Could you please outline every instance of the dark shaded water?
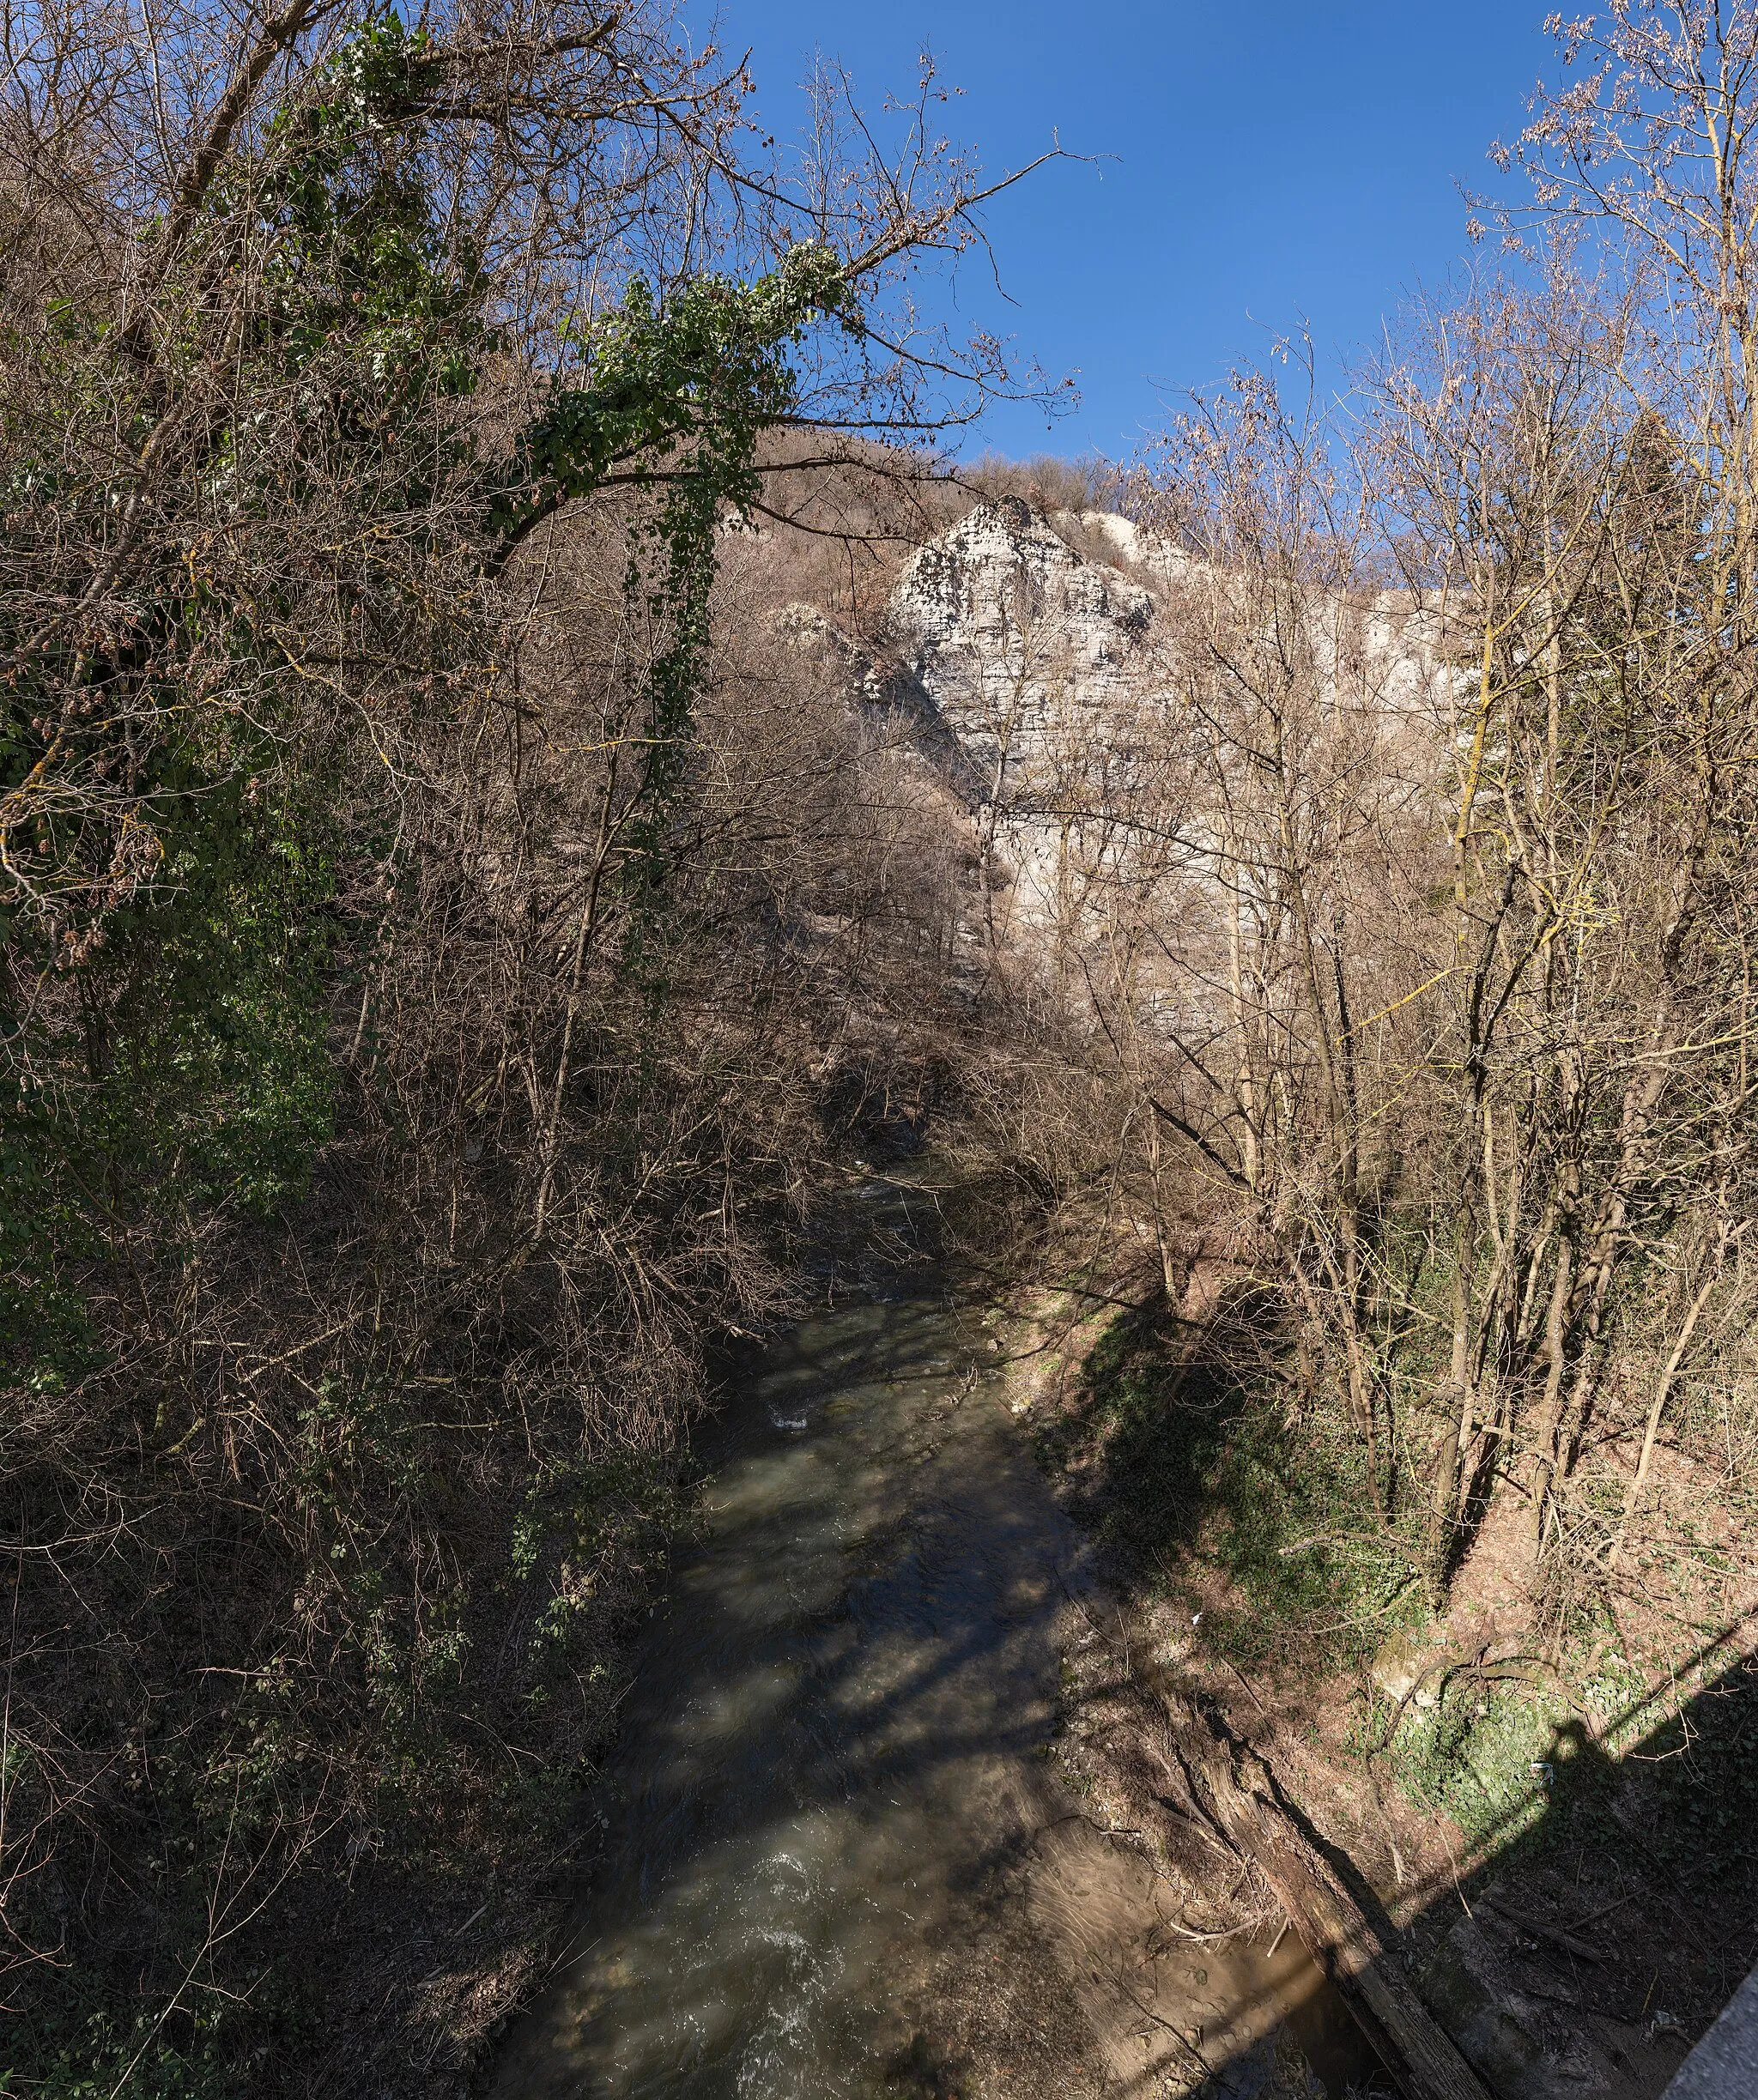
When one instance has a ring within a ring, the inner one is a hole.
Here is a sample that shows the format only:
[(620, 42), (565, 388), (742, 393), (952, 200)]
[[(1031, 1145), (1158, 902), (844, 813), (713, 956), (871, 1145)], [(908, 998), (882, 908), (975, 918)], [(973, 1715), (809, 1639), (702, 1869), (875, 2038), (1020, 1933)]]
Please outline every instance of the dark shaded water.
[[(623, 1733), (599, 1801), (608, 1836), (557, 1981), (512, 2035), (494, 2091), (504, 2100), (810, 2100), (904, 2092), (1162, 2092), (1181, 2055), (1164, 2024), (1173, 2015), (1205, 2029), (1217, 2095), (1318, 2090), (1276, 2072), (1277, 2016), (1313, 1995), (1318, 1979), (1291, 1946), (1276, 1957), (1152, 1952), (1153, 1883), (1140, 1861), (1094, 1835), (1040, 1755), (1055, 1725), (1063, 1585), (1081, 1583), (1083, 1548), (1004, 1413), (991, 1346), (974, 1312), (946, 1298), (932, 1264), (888, 1262), (882, 1244), (930, 1245), (931, 1189), (875, 1181), (860, 1192), (869, 1250), (839, 1300), (773, 1343), (739, 1380), (710, 1449), (703, 1537), (685, 1551), (640, 1653)], [(1299, 2023), (1308, 2054), (1324, 2062), (1328, 2023), (1317, 2000)]]

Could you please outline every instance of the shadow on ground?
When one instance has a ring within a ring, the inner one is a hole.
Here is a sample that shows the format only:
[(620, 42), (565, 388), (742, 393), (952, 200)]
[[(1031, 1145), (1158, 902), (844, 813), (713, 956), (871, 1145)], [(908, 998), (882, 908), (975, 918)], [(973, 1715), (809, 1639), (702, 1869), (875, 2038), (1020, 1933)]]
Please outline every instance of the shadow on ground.
[[(1572, 1709), (1550, 1674), (1498, 1685), (1465, 1662), (1427, 1708), (1401, 1715), (1395, 1749), (1414, 1799), (1442, 1764), (1471, 1845), (1410, 1903), (1406, 1885), (1397, 1932), (1352, 1862), (1325, 1846), (1499, 2100), (1652, 2100), (1758, 1958), (1758, 1663), (1743, 1656), (1749, 1625), (1728, 1626), (1665, 1683), (1610, 1720)], [(1200, 1329), (1152, 1308), (1112, 1323), (1040, 1431), (1040, 1450), (1083, 1524), (1106, 1546), (1146, 1644), (1202, 1613), (1201, 1636), (1185, 1635), (1184, 1684), (1207, 1687), (1271, 1758), (1314, 1719), (1323, 1683), (1350, 1693), (1388, 1627), (1397, 1625), (1412, 1557), (1407, 1540), (1379, 1548), (1363, 1478), (1347, 1448), (1315, 1452), (1288, 1428), (1288, 1370), (1261, 1307), (1245, 1291), (1223, 1293)], [(1264, 1665), (1263, 1684), (1296, 1685), (1271, 1722), (1246, 1675)], [(1429, 1760), (1403, 1756), (1418, 1740)]]
[(1693, 1696), (1674, 1704), (1664, 1689), (1641, 1702), (1654, 1716), (1639, 1739), (1615, 1757), (1600, 1746), (1648, 1717), (1639, 1709), (1597, 1730), (1579, 1715), (1558, 1721), (1533, 1781), (1540, 1813), (1512, 1807), (1479, 1839), (1480, 1862), (1454, 1887), (1438, 1889), (1408, 1937), (1426, 1952), (1421, 1980), (1427, 1996), (1484, 2077), (1506, 2100), (1538, 2100), (1585, 2091), (1643, 2100), (1659, 2091), (1758, 1959), (1758, 1663), (1742, 1655)]

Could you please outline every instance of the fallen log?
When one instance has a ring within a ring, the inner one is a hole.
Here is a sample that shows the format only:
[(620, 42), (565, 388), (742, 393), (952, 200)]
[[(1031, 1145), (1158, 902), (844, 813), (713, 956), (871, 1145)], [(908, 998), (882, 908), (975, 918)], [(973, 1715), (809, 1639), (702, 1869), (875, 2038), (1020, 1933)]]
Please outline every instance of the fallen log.
[(1215, 1820), (1238, 1851), (1257, 1865), (1285, 1911), (1292, 1928), (1337, 1990), (1408, 2100), (1492, 2100), (1491, 2094), (1418, 1995), (1373, 1924), (1285, 1804), (1267, 1767), (1255, 1752), (1241, 1747), (1231, 1763), (1205, 1758), (1199, 1779)]

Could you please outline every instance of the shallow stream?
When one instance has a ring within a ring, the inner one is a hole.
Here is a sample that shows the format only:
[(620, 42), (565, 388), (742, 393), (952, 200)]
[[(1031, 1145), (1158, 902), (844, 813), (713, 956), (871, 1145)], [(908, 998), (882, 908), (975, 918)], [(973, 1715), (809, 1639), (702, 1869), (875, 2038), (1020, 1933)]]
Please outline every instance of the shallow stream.
[(825, 2100), (1185, 2092), (1206, 2064), (1211, 2096), (1338, 2093), (1363, 2062), (1338, 2007), (1289, 1936), (1273, 1954), (1179, 1942), (1164, 1931), (1143, 1861), (1087, 1820), (1044, 1755), (1058, 1722), (1060, 1618), (1088, 1580), (1085, 1550), (1008, 1415), (992, 1346), (974, 1309), (949, 1297), (931, 1258), (933, 1190), (904, 1178), (864, 1184), (858, 1246), (821, 1310), (774, 1340), (739, 1374), (708, 1440), (702, 1534), (684, 1548), (638, 1653), (620, 1741), (594, 1802), (605, 1837), (553, 1985), (513, 2030), (500, 2064), (495, 2100)]

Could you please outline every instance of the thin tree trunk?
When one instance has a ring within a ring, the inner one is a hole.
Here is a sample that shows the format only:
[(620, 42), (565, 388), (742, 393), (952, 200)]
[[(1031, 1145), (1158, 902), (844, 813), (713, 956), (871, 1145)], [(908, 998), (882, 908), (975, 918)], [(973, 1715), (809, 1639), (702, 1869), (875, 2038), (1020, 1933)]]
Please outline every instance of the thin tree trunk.
[(1616, 1568), (1621, 1557), (1628, 1530), (1636, 1511), (1650, 1472), (1652, 1455), (1664, 1412), (1680, 1365), (1716, 1279), (1713, 1273), (1701, 1285), (1687, 1314), (1658, 1383), (1648, 1417), (1638, 1465), (1628, 1490), (1618, 1528), (1607, 1557), (1608, 1568)]

